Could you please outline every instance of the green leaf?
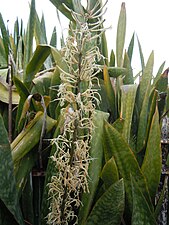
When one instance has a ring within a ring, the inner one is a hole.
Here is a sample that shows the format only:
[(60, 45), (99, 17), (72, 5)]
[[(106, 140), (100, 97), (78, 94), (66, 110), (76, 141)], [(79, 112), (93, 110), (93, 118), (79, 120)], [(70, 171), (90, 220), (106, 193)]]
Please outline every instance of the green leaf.
[(149, 110), (150, 96), (152, 88), (151, 85), (152, 75), (154, 59), (154, 53), (152, 52), (145, 67), (143, 72), (142, 79), (140, 82), (139, 88), (138, 91), (138, 98), (137, 100), (138, 112), (140, 112), (140, 116), (138, 124), (137, 143), (137, 150), (135, 151), (139, 152), (143, 149), (146, 144), (146, 135), (148, 116)]
[(51, 38), (50, 43), (51, 46), (55, 48), (57, 48), (57, 34), (56, 27), (54, 27)]
[(123, 60), (123, 51), (125, 39), (126, 29), (126, 14), (125, 3), (123, 2), (121, 6), (121, 9), (119, 17), (117, 30), (116, 45), (116, 52), (117, 66), (120, 67), (122, 66)]
[(122, 134), (127, 143), (131, 142), (130, 141), (130, 136), (132, 120), (134, 108), (135, 102), (136, 93), (137, 89), (137, 85), (133, 84), (134, 85), (122, 85), (121, 88), (122, 92), (121, 97), (121, 113), (122, 117), (124, 120), (123, 130)]
[(150, 128), (154, 114), (156, 110), (158, 96), (158, 92), (157, 90), (153, 90), (152, 93), (152, 97), (150, 101), (150, 105), (149, 110), (148, 120), (146, 134), (145, 139), (146, 137), (145, 142), (147, 143), (148, 138), (150, 130)]
[(46, 59), (50, 54), (51, 53), (50, 48), (48, 45), (38, 45), (31, 60), (27, 66), (26, 72), (27, 76), (25, 80), (28, 84), (29, 83), (34, 79), (35, 74), (39, 71), (43, 64)]
[[(37, 201), (35, 199), (35, 195), (32, 194), (34, 194), (33, 191), (32, 178), (30, 175), (27, 179), (27, 183), (26, 184), (23, 193), (22, 191), (22, 196), (21, 200), (22, 204), (22, 211), (24, 216), (24, 220), (27, 221), (29, 221), (30, 224), (35, 224), (34, 221), (35, 214), (34, 213), (34, 208), (33, 201)], [(38, 191), (35, 192), (39, 194), (39, 189)], [(37, 215), (36, 217), (38, 217)]]
[(54, 72), (52, 71), (48, 72), (48, 71), (45, 72), (44, 70), (44, 73), (42, 73), (38, 76), (34, 78), (32, 82), (34, 86), (33, 87), (31, 91), (32, 95), (33, 94), (37, 93), (42, 95), (44, 96), (45, 95), (49, 95), (51, 81), (53, 76), (54, 76)]
[(104, 81), (105, 89), (109, 103), (110, 107), (110, 111), (112, 115), (111, 115), (114, 122), (116, 120), (117, 116), (116, 100), (115, 96), (115, 92), (112, 85), (109, 75), (108, 70), (106, 64), (104, 67), (103, 73)]
[(144, 58), (141, 45), (139, 40), (137, 36), (137, 40), (139, 49), (141, 64), (142, 68), (142, 72), (144, 70), (145, 66)]
[(34, 166), (37, 159), (37, 155), (35, 151), (31, 151), (20, 160), (15, 166), (15, 172), (16, 182), (16, 186), (18, 193), (19, 197), (20, 197), (23, 191), (26, 184), (27, 180), (30, 175), (30, 173), (33, 167)]
[(132, 221), (131, 225), (157, 225), (157, 223), (154, 216), (154, 212), (153, 214), (146, 200), (144, 195), (139, 187), (139, 185), (134, 178), (133, 176), (132, 178), (132, 186), (133, 204)]
[(146, 132), (148, 128), (148, 121), (149, 101), (149, 97), (148, 93), (150, 89), (150, 86), (148, 90), (147, 89), (147, 94), (144, 99), (141, 111), (139, 120), (138, 125), (137, 142), (137, 146), (136, 151), (137, 153), (141, 151), (146, 145), (146, 139), (147, 141), (146, 135), (147, 133)]
[(59, 67), (59, 69), (66, 71), (68, 70), (66, 62), (63, 59), (59, 51), (51, 46), (47, 45), (38, 45), (36, 49), (32, 58), (27, 67), (27, 75), (26, 82), (30, 82), (29, 83), (34, 79), (36, 73), (39, 71), (47, 57), (48, 57), (51, 53), (53, 57), (57, 66)]
[(21, 72), (23, 69), (23, 38), (21, 37), (19, 37), (18, 46), (17, 44), (16, 59), (16, 69), (17, 73), (15, 75), (17, 78), (23, 81), (23, 73)]
[(125, 51), (124, 60), (123, 67), (127, 69), (127, 73), (126, 73), (124, 78), (123, 80), (123, 84), (134, 84), (134, 80), (132, 67), (131, 66), (131, 62), (127, 53)]
[(41, 23), (37, 12), (35, 10), (35, 28), (34, 32), (36, 43), (36, 45), (43, 44), (47, 44), (46, 34), (44, 32), (43, 34)]
[(135, 178), (145, 197), (151, 209), (153, 209), (152, 203), (149, 195), (147, 185), (145, 179), (145, 178), (142, 173), (137, 161), (132, 151), (129, 146), (118, 131), (109, 124), (109, 123), (105, 122), (103, 139), (105, 150), (105, 151), (110, 152), (106, 154), (110, 154), (115, 157), (114, 158), (116, 162), (118, 169), (119, 172), (121, 176), (124, 180), (128, 203), (129, 203), (129, 211), (131, 214), (132, 210), (132, 200), (131, 181), (131, 173), (134, 178)]
[(117, 167), (116, 163), (114, 159), (114, 157), (111, 158), (111, 159), (107, 161), (103, 168), (101, 173), (101, 177), (104, 182), (105, 189), (109, 188), (109, 187), (117, 181), (119, 180), (119, 176)]
[[(50, 0), (57, 9), (62, 13), (69, 19), (72, 21), (73, 21), (73, 19), (70, 11), (71, 10), (73, 10), (73, 7), (72, 0)], [(63, 3), (70, 9), (69, 11), (68, 9), (64, 7)]]
[(8, 208), (20, 225), (24, 224), (19, 204), (18, 198), (18, 194), (16, 189), (16, 185), (14, 173), (13, 164), (10, 145), (8, 139), (7, 131), (6, 131), (1, 114), (0, 117), (0, 162), (1, 160), (0, 167), (0, 181), (1, 179), (0, 186), (0, 198), (4, 203), (7, 208)]
[[(78, 14), (76, 15), (78, 19), (81, 23), (85, 23), (85, 20), (83, 16), (80, 15), (84, 15), (84, 9), (81, 3), (81, 1), (77, 0), (72, 0), (74, 11)], [(79, 26), (77, 22), (76, 26), (78, 27)]]
[[(27, 77), (27, 75), (26, 68), (32, 56), (33, 52), (33, 39), (34, 35), (35, 19), (35, 12), (36, 14), (35, 5), (35, 0), (32, 0), (31, 3), (29, 19), (27, 27), (25, 40), (24, 57), (24, 67), (23, 65), (24, 71), (23, 79), (27, 84), (27, 80), (28, 82), (29, 80)], [(29, 86), (29, 83), (28, 84)]]
[(41, 27), (42, 35), (43, 35), (45, 42), (45, 44), (47, 44), (47, 40), (46, 31), (45, 20), (44, 15), (42, 12), (41, 25), (40, 23)]
[(159, 92), (165, 92), (168, 86), (168, 76), (169, 68), (165, 70), (160, 76), (158, 81), (156, 82), (155, 87)]
[[(42, 13), (42, 18), (40, 23), (40, 21), (37, 13), (36, 11), (35, 18), (35, 35), (36, 45), (43, 44), (45, 45), (46, 44), (47, 46), (48, 42), (47, 44), (46, 30), (44, 16)], [(52, 63), (51, 56), (49, 56), (49, 58), (48, 56), (44, 62), (44, 65), (46, 69), (48, 69), (52, 67)]]
[(60, 82), (60, 75), (59, 70), (60, 69), (56, 68), (52, 77), (50, 86), (49, 95), (51, 98), (51, 103), (49, 104), (49, 108), (50, 116), (55, 119), (57, 119), (56, 114), (56, 109), (58, 102), (59, 101), (56, 101), (58, 90), (58, 89)]
[(165, 96), (167, 91), (168, 85), (168, 76), (169, 68), (165, 70), (161, 75), (159, 79), (156, 83), (155, 87), (158, 91), (160, 94), (160, 98), (158, 102), (158, 106), (160, 118), (162, 116), (164, 109), (166, 105), (166, 101), (165, 97), (164, 98), (162, 97), (164, 93), (164, 96)]
[(165, 61), (164, 61), (159, 68), (157, 73), (155, 77), (154, 76), (153, 84), (154, 88), (156, 84), (159, 79), (160, 78), (163, 71), (165, 65)]
[(100, 111), (97, 111), (94, 117), (94, 121), (95, 128), (92, 137), (90, 153), (90, 157), (93, 159), (90, 163), (89, 168), (89, 178), (90, 176), (89, 183), (89, 187), (90, 193), (83, 193), (82, 198), (82, 206), (80, 207), (79, 216), (79, 225), (82, 224), (84, 224), (91, 209), (92, 203), (93, 205), (94, 196), (95, 196), (99, 180), (99, 176), (102, 168), (103, 152), (102, 141), (103, 131), (103, 127), (104, 119), (108, 119), (108, 114)]
[[(23, 157), (38, 143), (40, 139), (43, 122), (44, 118), (44, 114), (42, 112), (38, 112), (35, 117), (27, 126), (14, 140), (11, 145), (12, 151), (12, 156), (14, 163), (15, 163), (21, 159)], [(56, 121), (51, 118), (47, 116), (46, 121), (46, 132), (48, 132), (56, 125)]]
[[(6, 85), (0, 82), (0, 101), (4, 102), (5, 103), (9, 103), (9, 88), (7, 83)], [(20, 97), (16, 90), (13, 88), (12, 93), (12, 104), (18, 105), (17, 104), (19, 103)]]
[(135, 33), (133, 33), (131, 40), (129, 44), (129, 45), (128, 49), (127, 54), (131, 63), (133, 53), (134, 43)]
[(11, 46), (10, 42), (9, 35), (8, 31), (6, 29), (2, 16), (1, 12), (0, 14), (0, 24), (1, 34), (2, 32), (3, 43), (6, 55), (6, 61), (8, 62), (9, 49)]
[[(15, 76), (14, 75), (13, 80), (15, 85), (20, 96), (20, 99), (17, 111), (16, 119), (15, 124), (15, 132), (18, 131), (20, 131), (19, 123), (21, 116), (23, 108), (23, 106), (27, 98), (30, 94), (27, 88), (24, 84), (25, 83), (22, 83), (20, 79), (19, 79)], [(32, 103), (31, 105), (31, 109), (34, 110), (33, 105)]]
[(151, 83), (153, 70), (154, 60), (154, 53), (153, 51), (150, 55), (146, 65), (143, 71), (143, 73), (141, 79), (139, 88), (138, 105), (138, 109), (141, 113), (142, 106), (144, 99), (145, 98), (149, 96), (150, 92), (149, 88)]
[(109, 66), (108, 57), (108, 48), (107, 44), (106, 35), (104, 31), (101, 37), (101, 53), (104, 57), (104, 65), (105, 63), (108, 67)]
[(29, 91), (22, 81), (15, 76), (14, 75), (13, 80), (15, 85), (17, 89), (18, 94), (19, 92), (20, 97), (24, 99), (25, 101), (28, 96), (29, 96), (30, 92)]
[(121, 180), (117, 182), (110, 186), (108, 190), (104, 193), (96, 203), (92, 211), (87, 220), (86, 225), (101, 225), (105, 224), (110, 225), (118, 225), (120, 224), (124, 209), (125, 195), (123, 178)]
[(18, 38), (20, 34), (19, 33), (19, 23), (18, 18), (17, 18), (14, 24), (14, 29), (13, 36), (15, 45), (16, 44), (18, 44), (19, 38)]
[(6, 56), (5, 48), (4, 47), (3, 40), (0, 36), (0, 68), (7, 68), (8, 66), (8, 62)]
[(63, 70), (67, 72), (68, 71), (68, 67), (61, 54), (59, 51), (51, 46), (50, 45), (51, 53), (54, 59), (57, 66), (58, 66), (59, 70)]
[(127, 74), (128, 70), (128, 69), (120, 67), (108, 67), (108, 69), (110, 77), (116, 78), (120, 76), (125, 76)]
[(111, 125), (120, 133), (122, 133), (124, 125), (124, 119), (123, 118), (119, 118)]
[(152, 120), (151, 126), (150, 128), (148, 140), (146, 149), (143, 163), (141, 169), (146, 179), (150, 195), (153, 201), (155, 198), (157, 191), (160, 180), (162, 165), (161, 145), (161, 134), (159, 122), (159, 119), (158, 110), (156, 106), (156, 110)]
[(115, 67), (115, 55), (113, 50), (111, 50), (110, 59), (109, 66), (111, 67)]

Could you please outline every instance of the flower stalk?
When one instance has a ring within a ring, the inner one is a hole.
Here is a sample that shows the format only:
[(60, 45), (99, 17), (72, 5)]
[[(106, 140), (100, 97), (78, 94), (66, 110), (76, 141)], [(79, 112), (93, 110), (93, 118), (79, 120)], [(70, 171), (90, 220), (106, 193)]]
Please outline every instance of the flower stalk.
[[(88, 168), (91, 159), (89, 153), (90, 148), (91, 134), (94, 128), (93, 121), (93, 117), (96, 107), (100, 101), (100, 96), (97, 89), (93, 87), (95, 82), (99, 86), (99, 81), (96, 76), (100, 70), (96, 64), (96, 60), (99, 61), (102, 57), (96, 44), (97, 43), (97, 39), (101, 34), (100, 28), (103, 22), (98, 15), (103, 13), (98, 8), (88, 11), (89, 7), (86, 7), (85, 14), (81, 7), (80, 14), (72, 11), (72, 15), (76, 23), (76, 29), (72, 24), (70, 28), (70, 33), (67, 39), (66, 46), (62, 49), (64, 53), (64, 59), (68, 67), (68, 71), (64, 71), (60, 68), (60, 73), (61, 83), (59, 87), (58, 96), (62, 108), (61, 113), (64, 117), (63, 131), (53, 142), (56, 146), (56, 151), (52, 158), (58, 173), (52, 176), (49, 186), (50, 211), (48, 215), (48, 224), (58, 225), (69, 224), (73, 222), (73, 224), (78, 224), (77, 216), (75, 212), (81, 204), (80, 197), (81, 192), (89, 192), (88, 183)], [(92, 25), (92, 14), (95, 20), (94, 25)], [(96, 28), (98, 28), (97, 34), (96, 32)], [(98, 16), (96, 22), (96, 15)]]

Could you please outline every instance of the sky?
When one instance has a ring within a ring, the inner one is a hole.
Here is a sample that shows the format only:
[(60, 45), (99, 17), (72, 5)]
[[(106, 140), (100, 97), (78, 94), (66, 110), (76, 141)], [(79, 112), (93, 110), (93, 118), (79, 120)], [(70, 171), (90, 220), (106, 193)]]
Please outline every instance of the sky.
[[(152, 50), (154, 50), (155, 57), (154, 70), (154, 75), (162, 63), (166, 61), (165, 68), (169, 67), (169, 15), (168, 17), (169, 1), (167, 0), (157, 1), (151, 0), (127, 0), (123, 1), (119, 0), (108, 0), (107, 11), (105, 17), (106, 18), (105, 27), (112, 27), (106, 33), (108, 44), (108, 48), (115, 50), (116, 36), (117, 24), (121, 6), (121, 2), (125, 2), (127, 14), (127, 22), (126, 37), (125, 48), (128, 48), (129, 43), (132, 36), (133, 32), (137, 35), (140, 41), (145, 59), (146, 62)], [(29, 4), (30, 0), (0, 0), (0, 11), (2, 14), (4, 21), (8, 23), (9, 30), (12, 31), (13, 25), (17, 17), (24, 19), (24, 25), (26, 26), (29, 14)], [(36, 8), (38, 12), (39, 16), (41, 16), (43, 11), (45, 17), (47, 34), (49, 38), (50, 37), (54, 26), (56, 25), (58, 33), (61, 33), (60, 25), (58, 24), (55, 7), (53, 5), (49, 0), (36, 0)], [(139, 58), (138, 47), (135, 38), (135, 48), (132, 65), (133, 69), (136, 74), (141, 68)], [(61, 16), (62, 28), (64, 34), (66, 35), (67, 27), (67, 23), (65, 18)]]

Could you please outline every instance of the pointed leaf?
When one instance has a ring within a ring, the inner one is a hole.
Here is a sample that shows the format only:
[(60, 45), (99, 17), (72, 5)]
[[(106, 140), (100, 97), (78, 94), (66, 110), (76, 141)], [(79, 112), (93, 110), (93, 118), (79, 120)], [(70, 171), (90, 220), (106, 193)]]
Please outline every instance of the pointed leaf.
[(124, 60), (123, 67), (127, 69), (127, 73), (126, 73), (124, 78), (123, 80), (123, 84), (134, 84), (134, 80), (132, 67), (131, 66), (131, 62), (127, 53), (125, 51)]
[(168, 76), (169, 68), (167, 68), (160, 76), (158, 81), (156, 82), (155, 87), (159, 92), (166, 92), (166, 90), (168, 86)]
[(162, 73), (165, 65), (165, 61), (164, 61), (159, 68), (157, 73), (155, 77), (154, 78), (153, 85), (154, 87), (161, 76)]
[(133, 35), (129, 44), (129, 45), (128, 49), (127, 54), (131, 63), (133, 53), (134, 43), (135, 33), (133, 33)]
[(111, 67), (115, 67), (115, 55), (113, 50), (111, 50), (110, 59), (109, 66)]
[(9, 48), (11, 47), (9, 37), (9, 35), (4, 23), (1, 12), (0, 15), (0, 27), (2, 35), (4, 48), (5, 50), (6, 56), (6, 60), (8, 63)]
[(47, 35), (43, 33), (40, 20), (38, 14), (36, 10), (35, 13), (35, 29), (34, 33), (35, 35), (36, 45), (43, 44), (47, 44), (46, 36)]
[(127, 142), (128, 144), (130, 141), (130, 136), (132, 120), (134, 108), (135, 102), (136, 93), (137, 89), (137, 85), (133, 85), (135, 84), (131, 85), (122, 85), (121, 88), (122, 92), (121, 101), (121, 113), (123, 120), (124, 118), (124, 123), (123, 130), (122, 134), (124, 138)]
[(51, 38), (50, 43), (50, 45), (54, 47), (55, 48), (57, 48), (57, 34), (56, 27), (54, 27)]
[(31, 3), (29, 19), (27, 27), (25, 40), (24, 59), (24, 64), (23, 69), (24, 67), (24, 74), (23, 76), (24, 82), (28, 83), (27, 82), (27, 76), (26, 69), (27, 65), (30, 60), (32, 56), (33, 50), (33, 39), (34, 33), (35, 17), (35, 0), (32, 0)]
[(119, 17), (117, 30), (116, 45), (116, 52), (117, 66), (121, 67), (123, 62), (123, 51), (125, 39), (126, 27), (126, 14), (125, 3), (123, 2), (121, 6), (121, 9)]
[(102, 180), (104, 181), (105, 189), (107, 189), (113, 184), (117, 181), (119, 180), (119, 176), (117, 167), (116, 163), (114, 159), (114, 157), (111, 158), (111, 159), (107, 161), (102, 170), (101, 175)]
[(124, 119), (123, 118), (119, 118), (111, 125), (120, 133), (122, 133), (124, 124)]
[(46, 45), (47, 43), (47, 38), (46, 33), (46, 29), (45, 20), (43, 12), (42, 14), (41, 25), (40, 23), (41, 27), (42, 35), (43, 35), (45, 42)]
[(92, 211), (87, 220), (86, 225), (101, 225), (105, 224), (110, 225), (119, 225), (121, 221), (122, 216), (124, 209), (125, 196), (124, 187), (124, 183), (122, 178), (121, 180), (117, 182), (110, 186), (108, 190), (104, 193), (96, 203)]
[(109, 66), (108, 57), (108, 49), (106, 35), (104, 31), (101, 37), (101, 43), (102, 51), (101, 52), (104, 57), (105, 64), (108, 66)]
[(141, 113), (141, 109), (144, 99), (144, 98), (149, 96), (150, 92), (147, 92), (149, 86), (150, 86), (152, 78), (153, 67), (154, 63), (154, 53), (153, 51), (150, 55), (145, 68), (144, 68), (140, 83), (139, 91), (138, 102), (138, 109)]
[(106, 151), (111, 152), (108, 154), (112, 154), (114, 157), (120, 174), (124, 180), (127, 197), (129, 204), (129, 211), (132, 212), (132, 202), (131, 183), (131, 179), (130, 174), (132, 174), (138, 183), (138, 184), (142, 191), (151, 209), (153, 209), (152, 203), (149, 195), (147, 185), (145, 179), (143, 175), (136, 159), (132, 151), (119, 132), (114, 128), (106, 122), (104, 127), (105, 129), (103, 138), (105, 150)]
[(157, 225), (157, 223), (155, 219), (154, 215), (151, 210), (146, 200), (144, 195), (139, 187), (139, 185), (134, 178), (133, 176), (132, 179), (132, 186), (133, 204), (132, 222), (131, 224), (134, 225)]
[(156, 106), (156, 110), (154, 115), (152, 121), (149, 133), (148, 141), (145, 154), (143, 163), (141, 169), (143, 173), (146, 178), (147, 183), (150, 195), (153, 200), (155, 199), (155, 196), (157, 192), (158, 187), (160, 180), (162, 165), (161, 145), (161, 134), (159, 122), (159, 119), (158, 110)]
[(23, 72), (22, 74), (23, 68), (23, 41), (22, 37), (20, 37), (18, 42), (16, 56), (16, 72), (17, 70), (16, 76), (17, 78), (23, 81)]
[(144, 58), (141, 45), (139, 40), (137, 36), (137, 40), (139, 49), (141, 64), (142, 68), (142, 72), (144, 70), (145, 66)]

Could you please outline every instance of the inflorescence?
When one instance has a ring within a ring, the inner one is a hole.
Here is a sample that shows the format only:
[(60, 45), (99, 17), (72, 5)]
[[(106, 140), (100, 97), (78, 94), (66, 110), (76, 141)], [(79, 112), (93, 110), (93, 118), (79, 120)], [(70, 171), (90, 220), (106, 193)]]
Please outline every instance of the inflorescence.
[(93, 117), (96, 107), (100, 101), (100, 96), (95, 84), (99, 85), (99, 81), (96, 75), (101, 71), (95, 62), (100, 60), (102, 56), (97, 45), (97, 41), (104, 31), (102, 27), (104, 21), (101, 18), (102, 12), (99, 1), (91, 11), (88, 5), (83, 13), (79, 13), (71, 11), (72, 16), (76, 23), (75, 29), (73, 22), (70, 28), (69, 35), (67, 39), (66, 45), (62, 50), (64, 54), (64, 60), (68, 67), (68, 71), (59, 68), (61, 82), (58, 93), (58, 99), (60, 100), (61, 112), (64, 118), (64, 123), (62, 132), (53, 142), (56, 146), (56, 153), (51, 157), (57, 170), (57, 172), (51, 179), (49, 186), (50, 211), (48, 215), (48, 224), (57, 225), (69, 224), (69, 222), (73, 220), (73, 224), (78, 224), (78, 219), (75, 210), (77, 210), (81, 204), (80, 195), (81, 192), (89, 192), (88, 183), (88, 169), (91, 158), (89, 154), (90, 147), (90, 143), (92, 136), (92, 132), (94, 128)]

